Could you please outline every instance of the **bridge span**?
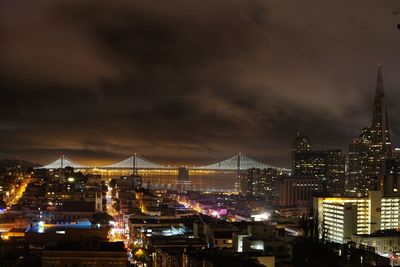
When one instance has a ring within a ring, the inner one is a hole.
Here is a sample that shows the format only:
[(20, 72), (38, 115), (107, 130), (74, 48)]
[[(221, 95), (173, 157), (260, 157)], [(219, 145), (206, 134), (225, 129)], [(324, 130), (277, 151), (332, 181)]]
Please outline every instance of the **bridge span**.
[[(91, 169), (108, 170), (133, 170), (131, 169), (140, 170), (177, 170), (181, 166), (162, 165), (145, 159), (137, 154), (134, 155), (126, 159), (111, 165), (101, 166), (89, 166), (80, 164), (75, 162), (63, 155), (63, 156), (52, 162), (39, 168), (46, 169), (55, 169), (64, 168), (68, 166), (77, 169), (87, 170)], [(205, 166), (183, 166), (190, 170), (219, 171), (235, 171), (244, 170), (252, 168), (267, 169), (271, 168), (283, 172), (291, 173), (291, 170), (286, 168), (278, 167), (263, 163), (249, 157), (241, 153), (240, 153), (225, 160)]]

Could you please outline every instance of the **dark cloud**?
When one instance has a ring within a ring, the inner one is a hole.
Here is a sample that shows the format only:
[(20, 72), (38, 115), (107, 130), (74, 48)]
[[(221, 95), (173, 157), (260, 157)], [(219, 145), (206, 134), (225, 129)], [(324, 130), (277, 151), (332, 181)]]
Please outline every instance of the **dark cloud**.
[(222, 159), (240, 151), (272, 164), (289, 165), (289, 147), (297, 129), (307, 132), (316, 148), (345, 148), (362, 126), (369, 126), (377, 63), (383, 63), (392, 131), (396, 144), (400, 135), (397, 103), (400, 80), (398, 76), (400, 33), (396, 28), (399, 19), (390, 13), (399, 7), (397, 1), (281, 1), (222, 0), (218, 1), (99, 1), (16, 1), (6, 0), (0, 4), (0, 88), (1, 92), (0, 155), (18, 157), (44, 163), (63, 153), (84, 162), (101, 162), (118, 160), (135, 152), (162, 162), (187, 162), (198, 163)]

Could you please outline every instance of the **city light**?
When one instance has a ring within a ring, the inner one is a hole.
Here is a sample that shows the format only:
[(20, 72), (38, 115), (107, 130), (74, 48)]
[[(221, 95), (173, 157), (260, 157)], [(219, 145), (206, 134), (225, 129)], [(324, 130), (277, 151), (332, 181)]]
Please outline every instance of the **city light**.
[(270, 213), (266, 212), (264, 212), (264, 213), (252, 215), (251, 216), (254, 220), (255, 221), (265, 221), (270, 219), (271, 215)]
[(36, 232), (40, 233), (43, 233), (45, 228), (45, 222), (41, 221), (39, 222), (38, 223), (38, 231)]
[(400, 6), (393, 6), (394, 1), (265, 1), (157, 1), (106, 1), (97, 4), (84, 1), (24, 1), (9, 1), (0, 7), (0, 89), (1, 93), (0, 160), (0, 265), (19, 266), (207, 266), (354, 266), (400, 266), (400, 152), (399, 89)]

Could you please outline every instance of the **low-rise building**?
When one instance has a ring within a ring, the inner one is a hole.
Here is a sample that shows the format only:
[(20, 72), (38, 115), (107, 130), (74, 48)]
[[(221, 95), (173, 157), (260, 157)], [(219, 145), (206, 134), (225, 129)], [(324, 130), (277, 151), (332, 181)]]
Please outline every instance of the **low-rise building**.
[(93, 240), (89, 240), (86, 242), (59, 242), (56, 246), (44, 249), (42, 253), (42, 267), (53, 267), (76, 266), (85, 266), (98, 267), (102, 266), (117, 267), (127, 267), (127, 253), (123, 242), (100, 242)]
[(206, 238), (208, 245), (209, 248), (234, 248), (233, 242), (234, 238), (234, 233), (238, 233), (239, 229), (236, 227), (232, 225), (228, 224), (205, 224), (204, 227), (204, 234)]
[(356, 243), (356, 247), (365, 249), (368, 248), (373, 248), (375, 252), (380, 255), (388, 257), (394, 254), (399, 254), (400, 250), (400, 232), (396, 230), (380, 230), (382, 231), (377, 231), (371, 234), (352, 235), (351, 240)]

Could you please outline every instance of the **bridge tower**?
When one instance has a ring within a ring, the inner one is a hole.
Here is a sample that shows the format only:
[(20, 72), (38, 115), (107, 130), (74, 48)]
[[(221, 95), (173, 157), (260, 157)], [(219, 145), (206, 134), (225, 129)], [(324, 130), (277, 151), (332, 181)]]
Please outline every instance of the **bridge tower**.
[[(138, 157), (137, 153), (134, 153), (133, 157), (132, 155), (132, 172), (131, 179), (133, 179), (133, 183), (135, 190), (141, 189), (143, 186), (143, 180), (141, 175), (139, 175), (137, 165), (137, 157)], [(149, 184), (148, 187), (149, 189)]]
[(240, 169), (241, 171), (240, 167), (242, 154), (239, 152), (237, 155), (237, 175), (236, 179), (237, 177), (235, 184), (235, 191), (239, 193), (240, 193)]
[(136, 160), (137, 155), (135, 152), (134, 155), (132, 157), (133, 161), (132, 159), (132, 175), (135, 175), (133, 176), (137, 175)]

